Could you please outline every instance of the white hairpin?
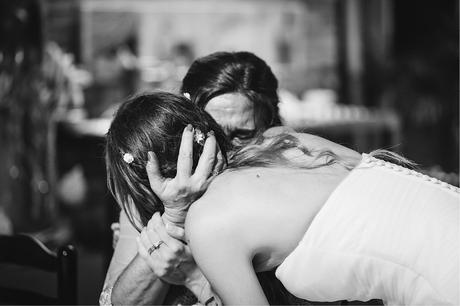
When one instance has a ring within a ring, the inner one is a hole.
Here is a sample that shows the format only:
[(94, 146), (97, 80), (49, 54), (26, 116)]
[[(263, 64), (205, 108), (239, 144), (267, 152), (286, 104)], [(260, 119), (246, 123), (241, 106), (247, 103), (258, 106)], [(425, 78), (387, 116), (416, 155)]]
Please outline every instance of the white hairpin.
[(202, 130), (196, 129), (195, 128), (194, 137), (194, 141), (203, 146), (206, 138), (203, 132), (200, 131)]
[(183, 95), (185, 97), (189, 100), (191, 100), (191, 97), (189, 93), (188, 92), (184, 92)]
[(134, 158), (132, 154), (130, 153), (124, 153), (123, 156), (123, 160), (127, 163), (129, 164), (133, 162), (134, 160)]

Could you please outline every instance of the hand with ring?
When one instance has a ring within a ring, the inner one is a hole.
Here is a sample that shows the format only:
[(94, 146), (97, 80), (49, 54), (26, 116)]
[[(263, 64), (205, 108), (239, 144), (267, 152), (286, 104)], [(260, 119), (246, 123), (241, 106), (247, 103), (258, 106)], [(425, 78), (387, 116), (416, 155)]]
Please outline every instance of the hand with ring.
[(175, 178), (164, 178), (161, 173), (158, 160), (154, 152), (148, 152), (149, 162), (145, 165), (151, 188), (163, 203), (165, 211), (162, 217), (165, 221), (174, 225), (182, 227), (189, 207), (207, 188), (211, 180), (211, 175), (214, 170), (223, 168), (224, 164), (222, 154), (218, 148), (215, 136), (212, 132), (208, 133), (206, 140), (203, 145), (203, 150), (194, 173), (192, 173), (193, 159), (192, 160), (193, 152), (194, 130), (192, 126), (188, 125), (183, 131), (177, 164), (177, 173)]
[(147, 251), (150, 256), (155, 250), (159, 249), (159, 248), (161, 245), (162, 244), (165, 242), (161, 240), (155, 245), (154, 243)]
[(198, 268), (194, 261), (189, 248), (183, 241), (185, 239), (183, 228), (177, 227), (170, 225), (166, 227), (159, 213), (155, 213), (148, 223), (147, 227), (142, 230), (138, 243), (138, 251), (140, 255), (147, 263), (156, 275), (168, 283), (178, 285), (183, 285), (190, 276), (197, 273)]

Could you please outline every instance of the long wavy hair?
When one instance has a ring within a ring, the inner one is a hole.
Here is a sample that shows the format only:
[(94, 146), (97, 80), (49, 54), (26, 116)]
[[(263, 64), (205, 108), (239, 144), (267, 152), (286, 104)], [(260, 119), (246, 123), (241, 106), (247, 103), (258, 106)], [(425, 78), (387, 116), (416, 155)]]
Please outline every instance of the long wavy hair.
[(182, 82), (181, 93), (188, 93), (192, 102), (204, 109), (207, 103), (213, 98), (226, 93), (239, 93), (248, 98), (254, 104), (254, 118), (256, 130), (261, 131), (271, 127), (281, 125), (278, 106), (279, 102), (279, 98), (277, 93), (278, 85), (278, 81), (271, 69), (264, 60), (249, 52), (239, 51), (241, 52), (216, 52), (206, 56), (196, 59), (191, 65)]

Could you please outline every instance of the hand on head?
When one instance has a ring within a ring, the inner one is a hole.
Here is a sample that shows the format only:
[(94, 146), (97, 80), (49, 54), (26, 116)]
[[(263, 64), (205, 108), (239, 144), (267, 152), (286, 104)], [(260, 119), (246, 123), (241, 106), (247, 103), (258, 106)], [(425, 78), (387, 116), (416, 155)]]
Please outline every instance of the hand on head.
[(194, 173), (192, 173), (193, 159), (192, 161), (193, 152), (194, 130), (192, 126), (188, 125), (183, 132), (178, 156), (176, 177), (172, 178), (166, 178), (161, 175), (158, 159), (153, 152), (148, 152), (149, 160), (146, 169), (150, 184), (152, 190), (163, 203), (164, 207), (163, 219), (165, 223), (169, 223), (176, 226), (183, 227), (187, 211), (189, 207), (207, 188), (212, 178), (212, 174), (222, 169), (223, 165), (222, 157), (213, 132), (209, 132), (203, 146), (203, 150)]

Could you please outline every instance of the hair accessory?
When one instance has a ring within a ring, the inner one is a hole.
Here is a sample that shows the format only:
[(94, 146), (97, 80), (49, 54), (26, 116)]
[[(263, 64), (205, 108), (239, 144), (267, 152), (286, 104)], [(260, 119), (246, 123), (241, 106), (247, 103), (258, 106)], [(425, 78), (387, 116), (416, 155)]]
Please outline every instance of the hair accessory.
[(194, 137), (194, 141), (203, 146), (205, 142), (206, 137), (205, 136), (203, 132), (200, 131), (202, 130), (196, 129), (195, 128)]
[(189, 93), (188, 92), (184, 92), (183, 95), (185, 97), (189, 100), (191, 100), (191, 97)]
[(126, 163), (131, 164), (134, 160), (134, 158), (132, 154), (130, 153), (124, 153), (123, 155), (123, 159)]

